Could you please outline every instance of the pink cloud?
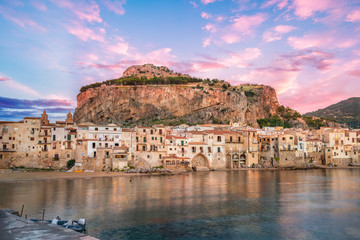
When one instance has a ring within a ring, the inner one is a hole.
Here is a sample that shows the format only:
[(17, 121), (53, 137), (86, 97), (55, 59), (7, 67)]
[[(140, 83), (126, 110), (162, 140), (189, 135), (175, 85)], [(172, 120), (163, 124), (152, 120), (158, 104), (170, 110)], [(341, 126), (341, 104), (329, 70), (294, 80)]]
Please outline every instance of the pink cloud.
[(338, 36), (338, 34), (331, 32), (327, 32), (329, 33), (315, 33), (307, 34), (301, 37), (289, 37), (288, 40), (288, 44), (295, 49), (319, 48), (348, 48), (354, 46), (358, 41), (357, 39), (351, 38), (347, 38), (344, 36)]
[(203, 71), (216, 69), (227, 68), (223, 64), (215, 62), (209, 62), (201, 61), (197, 61), (192, 64), (192, 68), (191, 72), (201, 72)]
[(100, 23), (102, 22), (102, 18), (100, 16), (100, 11), (99, 7), (95, 2), (91, 2), (89, 3), (83, 0), (78, 0), (74, 2), (67, 0), (55, 1), (57, 0), (52, 0), (54, 4), (55, 4), (60, 7), (68, 9), (76, 15), (79, 19), (84, 20), (90, 22), (96, 22)]
[(360, 9), (355, 9), (357, 10), (354, 10), (349, 14), (346, 16), (346, 21), (351, 22), (359, 22), (360, 20)]
[(206, 24), (208, 25), (204, 25), (206, 26), (201, 29), (208, 31), (209, 32), (215, 32), (216, 30), (215, 26), (212, 24)]
[(261, 6), (261, 8), (265, 8), (270, 7), (276, 5), (280, 10), (287, 6), (288, 4), (288, 0), (270, 0), (266, 2)]
[(203, 41), (203, 45), (201, 46), (205, 47), (209, 46), (211, 42), (211, 38), (207, 38)]
[(46, 31), (46, 28), (45, 28), (25, 15), (26, 14), (16, 12), (9, 8), (4, 7), (0, 6), (0, 14), (3, 15), (4, 18), (14, 23), (23, 28), (31, 28), (42, 31)]
[(287, 62), (294, 69), (300, 70), (299, 68), (303, 67), (304, 66), (311, 66), (316, 68), (317, 69), (322, 71), (330, 69), (330, 66), (337, 62), (333, 54), (331, 53), (326, 52), (322, 51), (302, 50), (302, 51), (295, 52), (290, 54), (282, 55), (280, 55), (280, 59)]
[(231, 25), (231, 29), (235, 31), (244, 35), (249, 35), (253, 33), (253, 29), (260, 25), (261, 24), (266, 20), (266, 16), (264, 14), (260, 13), (258, 13), (258, 14), (250, 16), (242, 16), (235, 18), (232, 21), (231, 19), (232, 24)]
[(223, 22), (221, 21), (225, 20), (225, 17), (221, 16), (217, 16), (219, 17), (216, 17), (216, 20), (219, 22)]
[(195, 2), (191, 1), (189, 3), (195, 8), (197, 8), (197, 4)]
[(45, 4), (41, 2), (37, 1), (33, 1), (31, 2), (34, 7), (41, 11), (47, 11), (47, 8)]
[(282, 39), (282, 34), (284, 34), (294, 30), (297, 28), (289, 25), (279, 25), (275, 27), (266, 31), (263, 35), (263, 40), (266, 42), (271, 42), (273, 41)]
[(105, 0), (107, 1), (103, 1), (104, 5), (111, 11), (118, 15), (123, 15), (125, 14), (125, 10), (123, 6), (126, 2), (126, 0), (115, 1)]
[(234, 18), (230, 20), (230, 24), (226, 26), (221, 28), (222, 30), (223, 31), (218, 31), (218, 34), (214, 36), (219, 38), (220, 39), (216, 42), (223, 43), (231, 44), (236, 43), (242, 41), (245, 37), (249, 37), (253, 36), (255, 32), (257, 27), (263, 23), (266, 19), (267, 18), (265, 14), (259, 13), (258, 14), (250, 16), (245, 15)]
[(342, 1), (334, 0), (319, 0), (315, 1), (311, 0), (294, 0), (292, 6), (290, 7), (295, 9), (294, 13), (302, 19), (306, 19), (314, 15), (315, 13), (320, 12), (325, 12), (330, 10), (331, 9), (341, 8), (344, 4)]
[(5, 75), (0, 73), (0, 89), (3, 90), (10, 92), (15, 91), (15, 92), (19, 92), (27, 96), (39, 97), (40, 95), (37, 91), (23, 84), (16, 81), (9, 77), (5, 76)]
[(130, 46), (128, 42), (124, 41), (124, 39), (120, 38), (118, 38), (117, 43), (109, 45), (107, 48), (110, 52), (122, 55), (129, 55)]
[(352, 70), (354, 71), (350, 71), (349, 74), (356, 77), (360, 77), (360, 70)]
[(208, 19), (212, 17), (211, 14), (204, 12), (202, 12), (201, 15), (202, 18), (207, 19)]
[(101, 42), (104, 42), (106, 33), (105, 29), (101, 28), (97, 28), (91, 29), (85, 26), (78, 22), (75, 22), (73, 23), (67, 27), (67, 29), (69, 33), (74, 35), (83, 41), (93, 40)]
[(255, 83), (269, 85), (275, 88), (278, 94), (282, 94), (288, 91), (292, 88), (296, 86), (296, 79), (299, 73), (296, 71), (290, 69), (274, 67), (267, 67), (263, 68), (257, 68), (251, 71), (247, 74), (242, 75), (237, 78), (242, 83)]
[(250, 61), (258, 58), (262, 54), (260, 49), (256, 48), (248, 48), (243, 51), (235, 53), (233, 52), (231, 53), (227, 56), (220, 59), (219, 62), (223, 65), (227, 67), (231, 67), (244, 68), (249, 66), (250, 65)]
[(3, 76), (0, 76), (0, 81), (10, 81), (11, 79), (7, 77)]
[(201, 4), (202, 3), (206, 5), (210, 3), (212, 3), (216, 1), (220, 1), (218, 0), (201, 0)]

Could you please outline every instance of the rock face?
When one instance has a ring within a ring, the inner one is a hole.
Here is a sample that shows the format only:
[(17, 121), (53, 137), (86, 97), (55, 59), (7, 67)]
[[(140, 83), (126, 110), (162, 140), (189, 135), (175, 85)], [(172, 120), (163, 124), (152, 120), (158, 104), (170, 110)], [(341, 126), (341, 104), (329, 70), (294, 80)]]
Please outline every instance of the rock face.
[(146, 125), (150, 125), (159, 123), (170, 124), (175, 124), (188, 123), (192, 124), (201, 123), (219, 123), (236, 122), (247, 123), (257, 127), (256, 119), (268, 117), (272, 114), (275, 114), (279, 104), (277, 99), (275, 90), (267, 86), (255, 86), (253, 91), (254, 95), (250, 97), (245, 95), (245, 91), (240, 91), (241, 87), (237, 87), (238, 90), (225, 90), (221, 88), (212, 88), (204, 85), (200, 87), (196, 84), (190, 85), (159, 85), (155, 86), (149, 85), (135, 86), (108, 86), (104, 85), (96, 88), (91, 88), (81, 93), (77, 97), (77, 106), (74, 119), (78, 123), (91, 122), (99, 124), (116, 123), (134, 123)]
[(142, 65), (137, 65), (127, 68), (123, 74), (123, 77), (131, 76), (135, 76), (148, 78), (155, 77), (176, 77), (180, 76), (187, 77), (191, 77), (188, 75), (174, 72), (165, 66), (156, 66), (152, 64), (146, 64)]
[[(207, 123), (222, 123), (237, 122), (257, 126), (257, 119), (268, 117), (275, 114), (279, 105), (275, 90), (269, 86), (257, 85), (250, 85), (232, 86), (228, 83), (224, 81), (214, 80), (203, 80), (205, 81), (185, 84), (147, 85), (115, 85), (99, 84), (94, 87), (86, 87), (77, 97), (77, 106), (74, 116), (74, 120), (78, 123), (90, 122), (98, 124), (109, 124), (107, 123), (152, 125), (157, 124), (179, 124), (186, 123), (190, 124)], [(148, 79), (154, 77), (162, 78), (173, 77), (183, 77), (190, 78), (190, 76), (174, 72), (163, 66), (159, 67), (150, 64), (128, 67), (122, 77), (133, 76), (146, 78)]]

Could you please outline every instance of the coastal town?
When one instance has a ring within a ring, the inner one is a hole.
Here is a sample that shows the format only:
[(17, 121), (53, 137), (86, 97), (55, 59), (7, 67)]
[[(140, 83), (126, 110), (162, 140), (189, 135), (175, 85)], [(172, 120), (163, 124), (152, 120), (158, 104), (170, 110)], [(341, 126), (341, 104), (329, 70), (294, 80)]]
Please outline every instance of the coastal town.
[(72, 170), (83, 171), (120, 171), (129, 167), (154, 168), (163, 168), (173, 171), (195, 171), (250, 168), (262, 168), (320, 166), (351, 166), (360, 164), (360, 130), (336, 127), (323, 127), (319, 129), (305, 130), (298, 128), (266, 127), (262, 129), (244, 126), (239, 123), (232, 123), (224, 125), (216, 124), (207, 124), (191, 126), (185, 125), (173, 126), (155, 125), (151, 127), (136, 126), (130, 129), (123, 128), (114, 124), (102, 125), (87, 123), (76, 124), (70, 111), (64, 121), (49, 122), (47, 114), (45, 110), (40, 117), (26, 117), (21, 121), (17, 122), (5, 121), (0, 122), (0, 168), (10, 168), (17, 167), (51, 169), (66, 169), (67, 163), (71, 160), (75, 162)]

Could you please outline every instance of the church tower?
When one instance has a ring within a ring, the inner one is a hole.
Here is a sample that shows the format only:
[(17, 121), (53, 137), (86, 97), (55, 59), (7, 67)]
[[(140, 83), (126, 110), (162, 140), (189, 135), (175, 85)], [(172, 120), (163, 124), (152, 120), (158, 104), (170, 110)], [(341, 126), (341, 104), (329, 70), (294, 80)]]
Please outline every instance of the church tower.
[(45, 110), (44, 110), (43, 114), (41, 116), (41, 125), (48, 125), (49, 123), (48, 116)]
[(67, 115), (67, 117), (65, 121), (66, 124), (73, 124), (74, 123), (73, 120), (71, 112), (69, 111)]

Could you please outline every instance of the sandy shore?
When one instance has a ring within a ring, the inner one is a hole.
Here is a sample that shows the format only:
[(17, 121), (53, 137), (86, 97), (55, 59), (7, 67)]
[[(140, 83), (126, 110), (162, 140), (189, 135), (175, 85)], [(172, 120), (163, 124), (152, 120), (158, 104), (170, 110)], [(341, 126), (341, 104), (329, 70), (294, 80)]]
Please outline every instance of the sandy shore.
[(60, 172), (56, 171), (48, 172), (44, 171), (44, 172), (40, 171), (36, 172), (9, 171), (0, 171), (0, 182), (5, 182), (28, 181), (40, 180), (61, 179), (71, 179), (82, 178), (105, 177), (128, 177), (146, 175), (150, 175), (148, 174), (127, 173), (117, 172), (79, 172), (75, 173), (71, 172)]
[[(70, 179), (83, 178), (106, 177), (123, 177), (146, 176), (159, 176), (160, 174), (133, 173), (113, 172), (72, 172), (50, 171), (24, 172), (25, 171), (14, 171), (7, 169), (0, 169), (0, 182), (6, 182), (29, 181), (43, 180), (60, 179)], [(274, 168), (243, 168), (245, 169), (231, 170), (222, 170), (225, 171), (260, 171), (275, 170), (281, 171), (292, 170), (296, 170), (296, 169), (282, 168), (284, 169)], [(360, 169), (360, 167), (350, 167), (346, 166), (336, 167), (332, 167), (322, 166), (321, 169)], [(173, 175), (188, 174), (185, 172), (174, 172)], [(299, 170), (305, 170), (303, 169), (297, 169)], [(307, 170), (312, 170), (311, 168)]]

